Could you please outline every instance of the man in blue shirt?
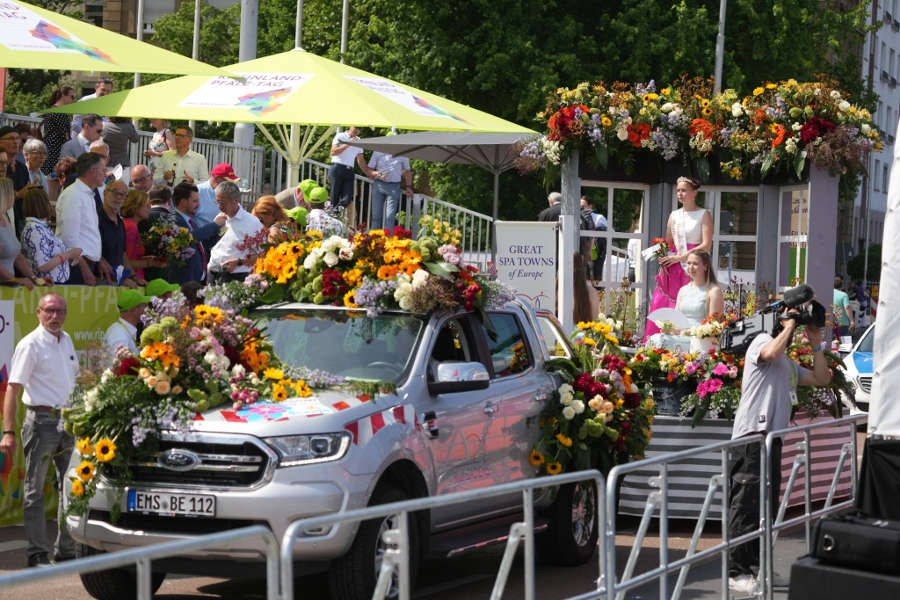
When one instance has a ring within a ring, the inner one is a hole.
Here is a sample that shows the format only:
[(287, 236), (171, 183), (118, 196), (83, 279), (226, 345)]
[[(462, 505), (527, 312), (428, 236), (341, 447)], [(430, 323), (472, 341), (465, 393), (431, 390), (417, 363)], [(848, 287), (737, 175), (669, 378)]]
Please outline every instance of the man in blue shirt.
[(368, 177), (374, 180), (374, 187), (372, 195), (371, 220), (369, 229), (394, 229), (395, 217), (400, 200), (401, 178), (406, 182), (403, 188), (407, 194), (412, 195), (412, 173), (409, 161), (406, 157), (397, 157), (384, 153), (375, 151), (368, 162), (366, 173)]

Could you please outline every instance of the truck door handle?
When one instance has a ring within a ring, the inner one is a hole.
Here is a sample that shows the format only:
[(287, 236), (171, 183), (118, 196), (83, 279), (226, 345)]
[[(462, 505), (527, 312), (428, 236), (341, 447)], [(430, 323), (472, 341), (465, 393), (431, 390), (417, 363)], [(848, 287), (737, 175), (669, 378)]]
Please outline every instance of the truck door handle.
[(495, 404), (489, 403), (484, 406), (483, 411), (486, 415), (491, 416), (492, 416), (496, 413), (497, 409), (497, 405)]
[(428, 411), (419, 416), (419, 421), (422, 429), (427, 437), (431, 439), (435, 439), (439, 437), (439, 429), (436, 420), (436, 415), (434, 411)]

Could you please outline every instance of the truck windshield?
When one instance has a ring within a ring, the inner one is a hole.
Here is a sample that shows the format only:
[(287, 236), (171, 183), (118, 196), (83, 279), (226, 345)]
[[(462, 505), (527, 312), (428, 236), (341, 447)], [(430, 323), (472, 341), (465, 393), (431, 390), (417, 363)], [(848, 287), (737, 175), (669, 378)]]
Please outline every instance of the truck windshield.
[(300, 309), (270, 309), (255, 311), (249, 316), (258, 320), (265, 328), (277, 357), (289, 366), (323, 370), (346, 378), (379, 380), (396, 383), (402, 382), (412, 365), (418, 343), (425, 325), (424, 318), (415, 315), (386, 313), (370, 318), (363, 311), (356, 311), (304, 308)]
[(865, 333), (857, 348), (856, 347), (856, 352), (865, 352), (872, 353), (874, 344), (874, 327), (870, 327)]

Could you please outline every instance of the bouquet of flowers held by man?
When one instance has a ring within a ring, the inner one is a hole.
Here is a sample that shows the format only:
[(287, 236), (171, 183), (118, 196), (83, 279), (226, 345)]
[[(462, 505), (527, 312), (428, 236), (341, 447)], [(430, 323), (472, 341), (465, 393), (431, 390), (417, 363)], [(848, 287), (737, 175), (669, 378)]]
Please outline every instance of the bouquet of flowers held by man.
[(193, 239), (188, 228), (179, 226), (170, 218), (157, 220), (140, 236), (147, 256), (167, 257), (169, 261), (182, 268), (196, 251), (192, 246)]

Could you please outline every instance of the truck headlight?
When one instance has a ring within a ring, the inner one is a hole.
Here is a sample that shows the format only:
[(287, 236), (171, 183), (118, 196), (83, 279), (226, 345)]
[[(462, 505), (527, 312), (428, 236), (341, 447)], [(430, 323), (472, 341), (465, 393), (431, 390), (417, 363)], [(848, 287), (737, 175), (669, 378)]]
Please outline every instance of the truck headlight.
[(265, 438), (265, 442), (279, 454), (279, 467), (294, 466), (339, 460), (345, 455), (350, 443), (350, 436), (348, 432), (338, 433), (282, 436)]

